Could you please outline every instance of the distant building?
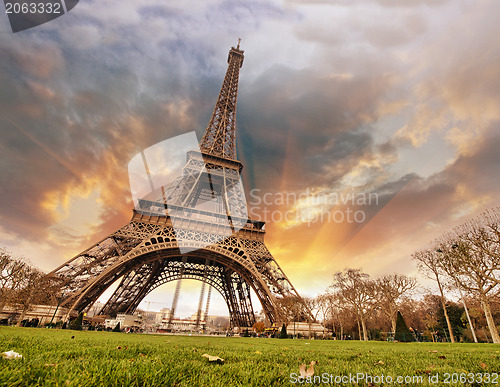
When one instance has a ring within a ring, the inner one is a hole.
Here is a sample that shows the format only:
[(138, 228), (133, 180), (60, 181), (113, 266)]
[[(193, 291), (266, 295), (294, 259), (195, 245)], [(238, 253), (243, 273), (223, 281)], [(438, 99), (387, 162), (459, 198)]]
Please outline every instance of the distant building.
[(160, 331), (164, 330), (181, 331), (188, 331), (205, 330), (206, 323), (204, 313), (201, 311), (200, 316), (197, 326), (198, 313), (191, 314), (190, 318), (178, 318), (174, 317), (171, 321), (171, 310), (167, 308), (162, 308), (157, 317), (156, 326)]
[[(44, 305), (33, 305), (25, 312), (23, 320), (39, 319), (39, 327), (52, 321), (54, 323), (61, 321), (62, 318), (67, 315), (69, 309), (61, 307)], [(6, 305), (0, 312), (0, 320), (3, 323), (13, 324), (18, 322), (21, 317), (22, 305)], [(72, 312), (72, 316), (76, 316), (76, 314)]]
[[(300, 334), (301, 336), (308, 337), (315, 337), (313, 336), (322, 337), (325, 333), (325, 328), (321, 324), (317, 323), (295, 322), (291, 322), (286, 325), (286, 330), (288, 335), (296, 335)], [(282, 324), (277, 323), (272, 326), (279, 330), (282, 328)]]
[(142, 320), (141, 316), (135, 315), (121, 314), (117, 314), (116, 318), (110, 318), (105, 320), (105, 327), (113, 329), (120, 322), (120, 328), (139, 327), (142, 325)]
[[(191, 315), (191, 320), (196, 322), (196, 321), (198, 318), (198, 313), (195, 313)], [(200, 321), (205, 321), (205, 314), (202, 310), (200, 313)]]
[(97, 316), (104, 306), (104, 304), (98, 301), (94, 303), (91, 308), (87, 311), (86, 316), (91, 317)]
[(162, 308), (160, 311), (160, 319), (159, 317), (160, 323), (162, 319), (169, 319), (171, 314), (171, 310), (168, 308)]
[(139, 316), (141, 317), (143, 325), (144, 324), (149, 325), (153, 325), (155, 324), (158, 317), (159, 312), (151, 311), (146, 311), (139, 309), (134, 312), (134, 315)]

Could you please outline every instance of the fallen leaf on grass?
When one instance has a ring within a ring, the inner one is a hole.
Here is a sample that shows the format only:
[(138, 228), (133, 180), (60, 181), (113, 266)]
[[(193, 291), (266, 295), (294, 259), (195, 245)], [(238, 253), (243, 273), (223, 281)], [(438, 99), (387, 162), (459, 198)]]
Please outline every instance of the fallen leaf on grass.
[(428, 352), (432, 353), (436, 353), (439, 351), (435, 350), (431, 350)]
[(385, 364), (382, 360), (378, 360), (380, 361), (374, 363), (374, 365), (381, 364), (379, 365), (384, 365)]
[(224, 359), (221, 358), (217, 356), (207, 355), (209, 354), (203, 354), (202, 357), (206, 357), (211, 362), (224, 363)]
[(305, 345), (309, 345), (311, 343), (305, 343)]
[(253, 353), (258, 354), (262, 354), (262, 352), (260, 351), (256, 351)]
[(22, 358), (22, 357), (23, 356), (18, 353), (11, 350), (11, 351), (4, 352), (3, 351), (2, 356), (7, 359), (11, 359)]
[(56, 367), (59, 365), (56, 363), (47, 363), (43, 365), (46, 367)]
[(316, 361), (312, 361), (311, 360), (310, 365), (306, 370), (306, 364), (301, 364), (299, 368), (300, 376), (300, 377), (304, 378), (309, 377), (314, 375), (314, 366), (316, 363)]
[(440, 359), (446, 359), (446, 357), (442, 355), (437, 357)]
[(429, 374), (432, 372), (429, 370), (417, 370), (414, 372), (418, 375), (419, 374)]
[(485, 368), (489, 367), (484, 363), (480, 363), (481, 368), (485, 369)]

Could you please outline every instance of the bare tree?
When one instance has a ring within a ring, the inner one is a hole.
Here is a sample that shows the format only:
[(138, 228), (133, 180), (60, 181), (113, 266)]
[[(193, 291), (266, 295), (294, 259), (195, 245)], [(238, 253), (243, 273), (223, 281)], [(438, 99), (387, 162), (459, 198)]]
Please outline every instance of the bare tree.
[(486, 269), (481, 274), (486, 278), (493, 283), (500, 285), (500, 278), (499, 274), (500, 268), (500, 207), (486, 211), (478, 217), (469, 221), (453, 230), (460, 241), (469, 245), (471, 252), (481, 255), (482, 264)]
[(230, 327), (230, 320), (228, 317), (224, 316), (217, 316), (213, 319), (212, 323), (215, 328), (224, 330), (228, 330)]
[(29, 264), (27, 260), (18, 258), (14, 258), (11, 254), (0, 248), (0, 311), (6, 305), (14, 305), (20, 308), (21, 313), (18, 324), (23, 320), (26, 313), (34, 304), (45, 304), (49, 305), (54, 304), (57, 296), (60, 292), (61, 282), (57, 279), (48, 277), (38, 269)]
[(41, 287), (43, 283), (44, 273), (26, 264), (23, 269), (23, 275), (21, 287), (17, 293), (17, 304), (21, 306), (21, 314), (16, 325), (20, 326), (22, 321), (24, 318), (27, 311), (29, 311), (32, 305), (37, 303), (43, 297), (44, 291)]
[[(315, 297), (315, 303), (317, 311), (316, 317), (321, 314), (323, 325), (322, 323), (324, 329), (323, 336), (325, 336), (325, 330), (327, 323), (328, 318), (331, 318), (333, 324), (333, 320), (335, 312), (335, 304), (333, 299), (334, 295), (330, 293), (323, 293)], [(332, 334), (334, 331), (334, 327), (332, 324)]]
[(2, 310), (5, 305), (9, 305), (17, 302), (18, 291), (22, 288), (27, 265), (23, 260), (19, 259), (13, 258), (11, 254), (3, 249), (0, 249), (0, 310)]
[[(355, 325), (359, 326), (359, 320), (358, 315), (355, 309), (352, 305), (346, 303), (338, 292), (334, 294), (332, 301), (334, 302), (334, 305), (336, 314), (335, 315), (335, 320), (339, 326), (341, 339), (345, 338), (344, 337), (344, 332)], [(361, 332), (359, 336), (361, 340)]]
[(343, 300), (338, 291), (333, 292), (327, 292), (318, 296), (321, 307), (323, 318), (323, 323), (325, 327), (331, 326), (332, 333), (340, 339), (343, 339), (345, 330), (350, 324), (355, 323), (357, 314), (354, 312), (352, 307)]
[[(317, 321), (317, 317), (320, 312), (320, 304), (318, 301), (317, 297), (301, 297), (301, 301), (299, 304), (295, 303), (296, 314), (298, 310), (299, 311), (298, 307), (300, 307), (300, 312), (304, 315), (309, 314), (312, 318), (307, 319), (308, 323), (308, 333), (310, 338), (312, 334), (311, 329), (311, 322)], [(294, 321), (301, 321), (296, 319), (302, 317), (298, 313)]]
[(428, 275), (428, 277), (436, 280), (441, 297), (441, 301), (444, 314), (448, 328), (449, 333), (451, 342), (455, 344), (455, 339), (449, 317), (446, 308), (446, 300), (444, 295), (442, 279), (439, 277), (443, 275), (443, 270), (441, 264), (441, 254), (434, 250), (423, 250), (412, 254), (412, 258), (417, 261), (419, 269), (423, 273)]
[[(438, 326), (438, 310), (442, 308), (441, 300), (441, 296), (429, 293), (423, 296), (421, 300), (417, 303), (416, 314), (419, 321), (421, 329), (426, 330), (432, 333)], [(430, 334), (433, 341), (435, 340), (434, 334)]]
[(375, 280), (375, 287), (377, 295), (377, 302), (380, 309), (384, 315), (388, 318), (391, 323), (392, 332), (395, 332), (396, 326), (396, 319), (398, 307), (398, 302), (402, 296), (408, 294), (416, 288), (417, 284), (416, 279), (405, 275), (396, 274), (386, 275)]
[(303, 302), (311, 313), (315, 321), (316, 321), (318, 316), (321, 312), (322, 308), (320, 295), (316, 297), (302, 297)]
[(292, 296), (287, 297), (279, 298), (277, 300), (278, 304), (284, 313), (286, 317), (287, 323), (291, 321), (298, 322), (304, 322), (306, 321), (311, 323), (315, 321), (308, 304), (305, 301), (302, 297)]
[(339, 272), (335, 273), (334, 278), (333, 288), (337, 289), (337, 293), (341, 301), (353, 307), (356, 313), (362, 329), (363, 340), (368, 341), (368, 336), (366, 326), (366, 317), (375, 306), (375, 283), (370, 279), (368, 274), (362, 272), (358, 269), (347, 269), (343, 272)]
[(448, 234), (443, 237), (438, 250), (442, 252), (442, 260), (441, 265), (448, 275), (454, 279), (459, 287), (477, 296), (481, 303), (492, 338), (494, 343), (500, 343), (500, 336), (492, 315), (489, 297), (500, 294), (500, 278), (497, 277), (500, 269), (500, 260), (494, 258), (485, 250), (477, 247), (483, 244), (482, 239), (487, 238), (487, 233), (483, 226), (478, 222), (470, 222), (454, 229), (454, 234)]

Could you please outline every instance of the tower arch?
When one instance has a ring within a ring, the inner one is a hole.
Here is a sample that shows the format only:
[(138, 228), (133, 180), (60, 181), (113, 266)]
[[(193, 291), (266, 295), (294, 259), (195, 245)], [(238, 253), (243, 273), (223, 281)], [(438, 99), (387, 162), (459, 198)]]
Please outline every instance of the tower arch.
[[(236, 125), (236, 108), (239, 73), (245, 55), (239, 46), (229, 51), (228, 67), (215, 108), (198, 149), (187, 152), (186, 164), (177, 178), (169, 185), (161, 188), (161, 196), (155, 200), (140, 199), (129, 223), (48, 274), (61, 281), (64, 296), (61, 304), (70, 309), (69, 313), (83, 311), (90, 307), (109, 286), (120, 279), (119, 285), (101, 312), (107, 315), (134, 311), (144, 297), (159, 283), (189, 275), (200, 279), (202, 269), (227, 302), (233, 326), (250, 326), (255, 319), (250, 294), (252, 289), (261, 303), (265, 313), (272, 323), (286, 322), (290, 314), (286, 300), (302, 303), (303, 320), (315, 321), (298, 293), (264, 244), (264, 222), (256, 221), (249, 217), (241, 179), (242, 164), (237, 160), (235, 139)], [(144, 157), (145, 171), (149, 171)], [(207, 208), (206, 203), (214, 204)]]

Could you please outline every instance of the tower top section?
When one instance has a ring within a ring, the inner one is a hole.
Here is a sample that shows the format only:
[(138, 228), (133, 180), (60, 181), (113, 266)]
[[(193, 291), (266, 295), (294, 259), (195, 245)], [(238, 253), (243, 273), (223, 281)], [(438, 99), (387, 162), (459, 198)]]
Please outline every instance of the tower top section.
[(239, 71), (242, 66), (244, 58), (244, 51), (239, 49), (241, 39), (236, 48), (232, 47), (229, 52), (228, 59), (228, 66), (220, 93), (209, 123), (206, 129), (200, 144), (201, 151), (211, 155), (233, 160), (237, 160), (236, 151), (235, 133), (236, 131), (236, 113)]

